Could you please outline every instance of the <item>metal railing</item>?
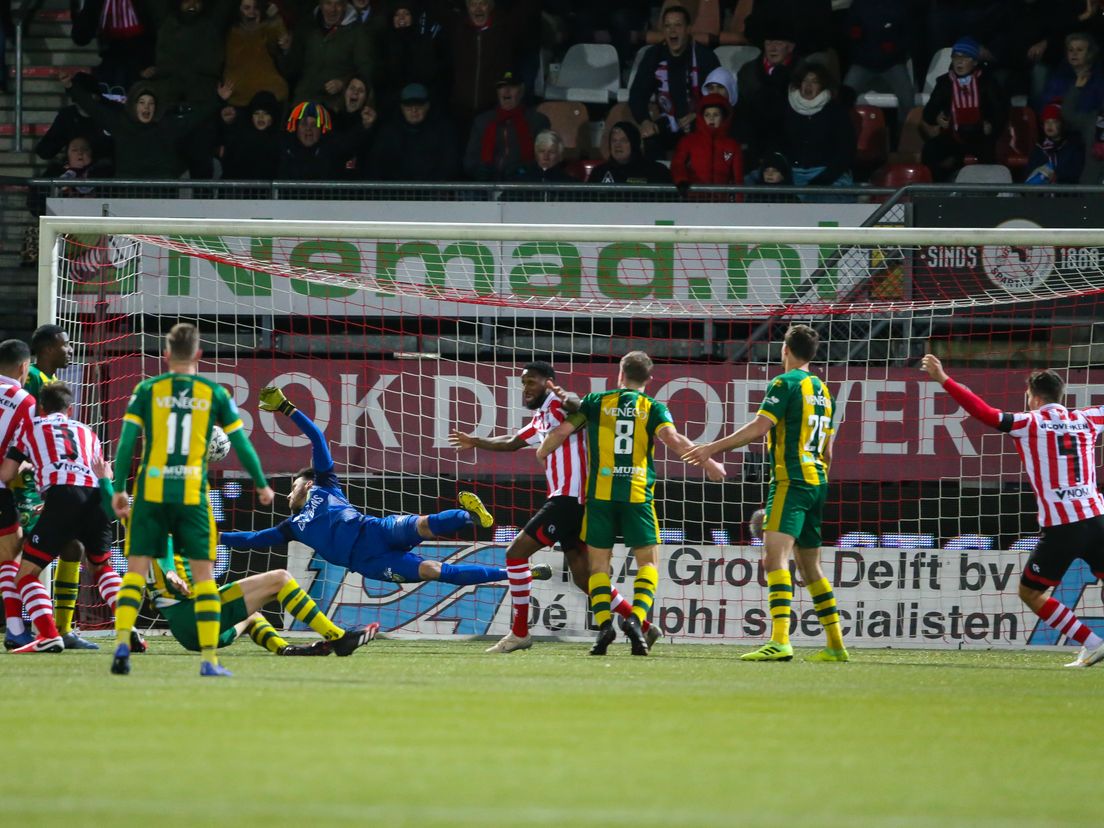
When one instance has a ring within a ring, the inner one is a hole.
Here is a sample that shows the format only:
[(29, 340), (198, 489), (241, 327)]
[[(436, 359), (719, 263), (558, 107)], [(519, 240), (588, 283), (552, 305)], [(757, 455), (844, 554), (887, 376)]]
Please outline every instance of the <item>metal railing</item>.
[(18, 152), (23, 152), (23, 36), (26, 23), (36, 12), (44, 0), (28, 0), (12, 12), (14, 27), (14, 42), (15, 46), (14, 67), (15, 71), (14, 96), (14, 122), (13, 151)]

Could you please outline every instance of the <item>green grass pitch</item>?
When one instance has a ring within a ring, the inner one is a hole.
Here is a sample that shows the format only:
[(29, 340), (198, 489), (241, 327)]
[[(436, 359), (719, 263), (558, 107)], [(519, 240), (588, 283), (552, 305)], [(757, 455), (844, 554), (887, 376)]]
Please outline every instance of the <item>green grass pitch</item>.
[(198, 678), (198, 657), (156, 638), (149, 654), (134, 657), (130, 677), (110, 676), (108, 652), (0, 658), (0, 681), (6, 700), (0, 711), (0, 735), (5, 753), (0, 810), (5, 825), (198, 825), (572, 826), (1097, 826), (1104, 821), (1099, 801), (1104, 669), (1063, 670), (1073, 652), (854, 651), (851, 664), (744, 664), (736, 657), (747, 648), (659, 644), (651, 658), (631, 658), (621, 641), (610, 658), (589, 658), (583, 645), (539, 643), (529, 652), (494, 657), (482, 654), (486, 642), (375, 642), (347, 659), (280, 659), (239, 641), (222, 658), (236, 675), (227, 681)]

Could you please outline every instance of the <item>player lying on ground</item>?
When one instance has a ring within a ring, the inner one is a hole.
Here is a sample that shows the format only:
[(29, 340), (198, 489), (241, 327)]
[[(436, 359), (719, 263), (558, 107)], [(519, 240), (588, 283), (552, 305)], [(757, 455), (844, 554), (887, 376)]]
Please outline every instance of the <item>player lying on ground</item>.
[(1069, 608), (1045, 593), (1057, 586), (1076, 557), (1084, 560), (1098, 579), (1104, 580), (1104, 499), (1096, 486), (1095, 441), (1104, 430), (1104, 407), (1068, 410), (1062, 403), (1065, 382), (1053, 370), (1035, 370), (1027, 380), (1027, 413), (1001, 412), (948, 376), (938, 358), (928, 353), (920, 364), (971, 416), (1017, 440), (1017, 446), (1036, 497), (1042, 538), (1028, 557), (1019, 585), (1019, 597), (1037, 616), (1068, 639), (1082, 645), (1077, 657), (1065, 666), (1077, 668), (1088, 667), (1104, 660), (1104, 640), (1083, 624)]
[(835, 429), (835, 405), (824, 381), (810, 372), (810, 363), (815, 357), (820, 339), (816, 331), (806, 325), (792, 325), (786, 332), (782, 352), (783, 373), (771, 381), (757, 416), (727, 437), (691, 449), (682, 459), (696, 465), (709, 461), (716, 453), (741, 447), (768, 436), (768, 453), (772, 461), (772, 473), (762, 529), (764, 544), (763, 563), (766, 574), (772, 626), (771, 640), (758, 649), (740, 657), (748, 661), (791, 661), (794, 649), (789, 639), (792, 614), (793, 583), (789, 567), (790, 558), (794, 556), (826, 635), (827, 647), (809, 657), (809, 661), (846, 662), (850, 658), (843, 641), (837, 604), (832, 587), (820, 565), (821, 529)]
[[(589, 593), (589, 567), (586, 548), (579, 538), (584, 509), (587, 464), (586, 445), (583, 433), (574, 433), (544, 461), (548, 490), (547, 500), (507, 547), (506, 556), (513, 610), (511, 632), (485, 651), (493, 653), (507, 653), (533, 646), (528, 626), (531, 582), (528, 560), (541, 549), (559, 542), (576, 586), (585, 593)], [(550, 363), (538, 361), (525, 365), (520, 377), (523, 405), (533, 413), (531, 422), (515, 434), (484, 438), (456, 431), (449, 435), (449, 442), (459, 450), (475, 448), (511, 452), (530, 446), (539, 446), (547, 434), (579, 407), (580, 399), (555, 385), (555, 371)], [(611, 588), (611, 610), (626, 620), (632, 613), (631, 606), (616, 589)], [(662, 634), (658, 626), (644, 620), (642, 628), (650, 649)]]
[[(504, 568), (467, 564), (450, 564), (429, 560), (411, 551), (425, 540), (431, 540), (479, 525), (489, 529), (494, 520), (475, 493), (461, 492), (458, 498), (461, 508), (428, 515), (389, 515), (381, 518), (365, 515), (350, 504), (334, 471), (334, 463), (324, 435), (306, 415), (297, 409), (277, 387), (267, 387), (260, 392), (260, 407), (267, 411), (278, 411), (288, 416), (312, 443), (312, 465), (297, 472), (287, 499), (293, 516), (274, 527), (256, 532), (221, 532), (221, 543), (240, 549), (260, 549), (298, 541), (312, 548), (322, 559), (373, 580), (400, 583), (438, 580), (455, 585), (469, 585), (506, 580), (509, 576)], [(532, 569), (533, 577), (544, 581), (551, 577), (551, 567), (540, 564)]]
[(33, 641), (12, 651), (18, 653), (63, 652), (65, 645), (57, 628), (48, 592), (39, 579), (41, 572), (74, 540), (80, 542), (92, 567), (92, 573), (104, 602), (114, 611), (122, 579), (109, 564), (111, 540), (110, 520), (102, 507), (98, 481), (93, 469), (102, 458), (100, 441), (89, 427), (71, 418), (73, 395), (67, 383), (55, 381), (44, 385), (39, 394), (38, 415), (16, 438), (0, 468), (0, 478), (5, 484), (15, 478), (22, 462), (29, 460), (34, 465), (36, 490), (44, 497), (43, 510), (25, 542), (16, 582), (24, 606), (38, 634)]
[[(657, 556), (659, 541), (659, 526), (654, 504), (655, 465), (654, 452), (656, 439), (681, 454), (693, 447), (693, 443), (678, 431), (666, 406), (643, 393), (652, 376), (653, 362), (642, 350), (627, 353), (620, 361), (617, 389), (588, 394), (581, 402), (578, 410), (549, 432), (538, 449), (538, 459), (550, 457), (578, 427), (587, 427), (589, 471), (582, 538), (588, 549), (590, 605), (599, 631), (590, 655), (604, 656), (616, 636), (612, 623), (610, 568), (613, 544), (620, 535), (640, 566), (634, 581), (632, 613), (621, 626), (635, 656), (646, 656), (650, 648), (642, 626), (653, 604), (658, 586)], [(723, 466), (713, 460), (702, 464), (710, 480), (719, 481), (726, 475)]]

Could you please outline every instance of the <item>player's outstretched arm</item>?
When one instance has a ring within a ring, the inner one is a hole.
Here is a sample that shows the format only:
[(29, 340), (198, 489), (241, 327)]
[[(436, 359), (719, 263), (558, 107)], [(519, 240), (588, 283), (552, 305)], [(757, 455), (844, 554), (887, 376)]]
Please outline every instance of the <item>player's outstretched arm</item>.
[(548, 433), (537, 450), (536, 454), (538, 459), (542, 461), (548, 457), (560, 447), (576, 429), (576, 424), (570, 417)]
[(458, 431), (452, 431), (448, 437), (449, 444), (458, 450), (465, 450), (475, 448), (501, 452), (509, 452), (516, 451), (525, 447), (526, 443), (516, 435), (500, 435), (496, 437), (484, 438)]
[(267, 411), (278, 411), (288, 416), (312, 443), (312, 468), (322, 475), (333, 470), (334, 462), (324, 435), (312, 420), (299, 410), (287, 399), (282, 390), (274, 386), (269, 386), (261, 390), (259, 397), (261, 409)]
[[(695, 446), (686, 436), (679, 433), (675, 427), (669, 426), (658, 430), (655, 434), (656, 438), (671, 450), (675, 452), (681, 457), (693, 450)], [(723, 465), (711, 458), (706, 458), (700, 464), (710, 480), (716, 482), (722, 480), (726, 475)]]
[(277, 546), (287, 543), (288, 539), (278, 525), (270, 528), (253, 532), (247, 531), (229, 531), (220, 533), (220, 543), (236, 549), (265, 549), (273, 546)]
[(950, 396), (958, 402), (967, 413), (989, 426), (995, 428), (1001, 428), (1004, 418), (999, 410), (991, 406), (969, 389), (950, 378), (943, 368), (940, 360), (932, 354), (926, 354), (921, 361), (921, 369), (927, 373), (930, 378), (940, 383)]
[(773, 422), (769, 418), (760, 414), (731, 434), (712, 442), (696, 446), (684, 453), (681, 459), (692, 465), (702, 465), (717, 453), (745, 446), (760, 439), (768, 433), (773, 426)]

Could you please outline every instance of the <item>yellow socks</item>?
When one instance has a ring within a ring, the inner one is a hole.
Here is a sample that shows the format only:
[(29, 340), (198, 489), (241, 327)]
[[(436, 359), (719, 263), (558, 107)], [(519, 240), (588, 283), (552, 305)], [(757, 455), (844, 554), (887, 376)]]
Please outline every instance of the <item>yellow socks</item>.
[(288, 646), (287, 641), (280, 637), (275, 629), (265, 618), (259, 617), (250, 624), (247, 631), (252, 640), (259, 646), (273, 653), (277, 653), (281, 648)]
[(136, 624), (139, 611), (141, 606), (145, 582), (143, 578), (135, 573), (128, 572), (122, 576), (122, 584), (118, 594), (115, 615), (116, 643), (129, 645), (131, 632)]
[(827, 647), (834, 650), (840, 650), (844, 649), (839, 616), (836, 602), (832, 588), (826, 577), (808, 585), (808, 589), (812, 597), (817, 615), (825, 630), (827, 641)]
[(590, 603), (595, 625), (600, 627), (605, 623), (611, 621), (611, 580), (608, 573), (598, 573), (590, 575), (589, 584)]
[(653, 604), (658, 583), (658, 571), (654, 565), (648, 564), (640, 567), (634, 582), (633, 614), (637, 616), (639, 621), (644, 622), (649, 611)]
[(770, 611), (772, 622), (772, 631), (771, 640), (778, 644), (788, 644), (793, 590), (791, 575), (789, 569), (781, 569), (767, 573), (768, 594)]
[(54, 579), (54, 613), (55, 621), (59, 634), (64, 635), (70, 632), (73, 626), (73, 618), (78, 597), (80, 581), (80, 561), (67, 561), (60, 558), (57, 563)]
[(198, 639), (202, 660), (217, 664), (217, 649), (220, 631), (221, 611), (221, 602), (216, 583), (213, 579), (195, 582), (193, 586), (194, 606)]
[(344, 634), (344, 630), (336, 626), (324, 613), (320, 611), (316, 604), (294, 579), (290, 579), (286, 585), (279, 591), (277, 598), (285, 610), (298, 620), (308, 625), (315, 632), (327, 640), (335, 640), (341, 638)]

